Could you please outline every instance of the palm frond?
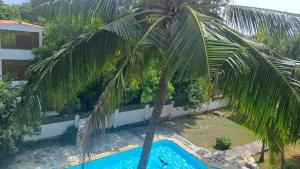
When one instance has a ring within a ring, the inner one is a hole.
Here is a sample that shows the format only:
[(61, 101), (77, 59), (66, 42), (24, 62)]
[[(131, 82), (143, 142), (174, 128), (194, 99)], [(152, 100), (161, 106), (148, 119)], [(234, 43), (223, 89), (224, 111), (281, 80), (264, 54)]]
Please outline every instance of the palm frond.
[[(173, 75), (176, 70), (180, 70), (180, 74), (177, 74), (178, 81), (184, 81), (186, 77), (193, 78), (199, 77), (208, 73), (209, 67), (207, 57), (207, 52), (205, 44), (205, 39), (200, 19), (196, 16), (196, 11), (187, 6), (185, 12), (186, 17), (178, 29), (170, 44), (168, 54), (170, 62), (172, 66), (171, 70)], [(201, 65), (201, 67), (198, 66)]]
[(230, 59), (230, 57), (233, 57), (241, 52), (245, 51), (246, 49), (238, 44), (226, 42), (218, 40), (211, 40), (207, 39), (206, 42), (208, 56), (208, 60), (210, 67), (209, 73), (211, 77), (215, 76), (215, 75), (219, 69), (224, 63), (227, 59)]
[[(69, 99), (73, 97), (90, 83), (97, 79), (105, 69), (104, 65), (108, 59), (110, 59), (116, 55), (122, 41), (116, 34), (105, 30), (101, 30), (99, 31), (90, 33), (66, 45), (57, 53), (53, 56), (39, 62), (31, 66), (29, 70), (32, 79), (30, 79), (28, 85), (37, 84), (40, 91), (42, 91), (42, 96), (47, 96), (48, 100), (54, 103), (64, 104)], [(38, 79), (33, 79), (33, 78), (38, 77)]]
[(256, 34), (263, 26), (270, 32), (275, 32), (279, 29), (283, 31), (290, 36), (299, 33), (300, 29), (300, 14), (295, 14), (267, 9), (252, 7), (232, 5), (228, 5), (225, 9), (224, 15), (226, 22), (230, 25), (235, 29), (242, 32), (250, 34)]
[(163, 54), (165, 56), (167, 55), (168, 47), (169, 49), (170, 38), (169, 34), (165, 31), (162, 30), (158, 28), (154, 28), (152, 32), (147, 36), (142, 43), (142, 45), (151, 46), (155, 47), (160, 50), (161, 54)]
[(243, 50), (242, 47), (234, 43), (213, 39), (206, 34), (204, 26), (204, 22), (210, 21), (210, 17), (203, 15), (189, 7), (186, 7), (186, 17), (184, 21), (179, 28), (170, 45), (169, 51), (170, 61), (172, 68), (176, 73), (176, 81), (183, 81), (187, 80), (196, 79), (202, 76), (207, 75), (212, 76), (216, 71), (221, 64), (229, 57)]
[(132, 14), (126, 15), (121, 18), (110, 23), (106, 25), (99, 29), (103, 29), (114, 33), (126, 40), (132, 39), (132, 38), (141, 36), (141, 30), (139, 26), (138, 20), (136, 20), (136, 16), (137, 16), (144, 13), (139, 13), (135, 14)]
[(44, 14), (48, 16), (57, 16), (61, 15), (68, 16), (75, 16), (84, 15), (85, 17), (92, 16), (102, 17), (105, 18), (110, 21), (117, 18), (117, 17), (127, 13), (133, 1), (131, 0), (32, 0), (32, 4)]
[[(123, 102), (126, 88), (131, 84), (133, 79), (138, 79), (141, 77), (141, 73), (145, 71), (149, 67), (151, 58), (157, 57), (157, 52), (153, 56), (147, 52), (147, 58), (143, 57), (139, 54), (132, 54), (125, 56), (118, 61), (114, 70), (109, 79), (105, 89), (98, 100), (91, 114), (85, 122), (79, 128), (77, 140), (77, 144), (80, 149), (81, 160), (85, 161), (87, 157), (96, 154), (102, 142), (101, 137), (105, 132), (106, 127), (111, 123), (111, 117), (113, 114), (115, 109)], [(146, 53), (149, 49), (145, 51)], [(142, 68), (143, 70), (139, 69)]]
[[(258, 127), (262, 125), (264, 127), (270, 125), (270, 119), (276, 118), (275, 122), (276, 126), (286, 131), (290, 131), (290, 137), (295, 141), (298, 136), (300, 126), (297, 120), (300, 120), (299, 107), (300, 97), (299, 93), (291, 83), (290, 79), (285, 75), (287, 68), (283, 68), (285, 65), (278, 62), (273, 62), (265, 55), (257, 50), (235, 33), (228, 28), (224, 27), (224, 31), (228, 33), (228, 37), (232, 40), (248, 48), (247, 52), (233, 57), (224, 64), (217, 79), (216, 84), (223, 93), (224, 95), (232, 105), (239, 108), (244, 113), (251, 118), (256, 119), (262, 119), (261, 121), (253, 120), (252, 125)], [(299, 85), (299, 81), (295, 83)]]
[(101, 143), (99, 136), (103, 135), (105, 132), (106, 125), (110, 123), (110, 118), (113, 113), (115, 108), (120, 104), (123, 98), (124, 90), (126, 89), (126, 85), (124, 77), (124, 70), (129, 61), (127, 56), (119, 60), (117, 66), (114, 70), (112, 74), (108, 84), (102, 94), (94, 108), (92, 113), (79, 129), (78, 134), (77, 140), (77, 144), (81, 150), (81, 156), (82, 154), (81, 160), (85, 160), (86, 156), (90, 156), (95, 150), (95, 147)]
[(30, 95), (38, 91), (40, 96), (49, 103), (53, 103), (59, 107), (65, 104), (70, 99), (75, 96), (78, 92), (82, 91), (88, 85), (99, 78), (104, 71), (109, 71), (113, 67), (106, 63), (116, 60), (120, 54), (120, 51), (124, 51), (126, 45), (124, 42), (129, 39), (133, 39), (139, 36), (140, 34), (137, 30), (138, 25), (132, 15), (128, 15), (105, 26), (95, 31), (86, 34), (76, 39), (62, 47), (62, 49), (52, 56), (34, 64), (29, 69), (28, 75), (30, 76), (29, 82), (26, 87), (26, 93)]
[[(278, 154), (283, 151), (286, 145), (290, 143), (289, 136), (290, 138), (289, 133), (285, 130), (280, 128), (280, 126), (276, 126), (274, 119), (270, 119), (270, 125), (268, 126), (264, 126), (262, 122), (262, 119), (256, 119), (246, 115), (238, 110), (232, 110), (235, 112), (231, 117), (232, 120), (249, 129), (254, 132), (257, 137), (264, 142), (264, 144), (268, 147), (268, 151), (270, 159), (269, 161), (272, 165), (274, 164), (278, 164), (280, 155)], [(258, 121), (259, 122), (257, 123), (262, 125), (258, 127), (252, 124)]]
[[(86, 157), (91, 155), (96, 149), (94, 148), (101, 143), (100, 137), (105, 131), (105, 127), (109, 122), (110, 116), (114, 111), (114, 109), (118, 107), (123, 99), (124, 91), (130, 82), (133, 77), (141, 77), (142, 70), (147, 68), (149, 62), (145, 62), (145, 51), (148, 51), (149, 45), (145, 42), (155, 29), (156, 26), (165, 19), (165, 16), (160, 17), (162, 18), (157, 19), (154, 23), (150, 25), (148, 29), (133, 46), (134, 47), (126, 46), (129, 48), (128, 51), (123, 53), (124, 57), (121, 58), (117, 63), (111, 76), (111, 79), (108, 80), (108, 84), (105, 89), (95, 106), (92, 113), (89, 117), (80, 128), (78, 135), (78, 144), (81, 149), (82, 160), (85, 160)], [(151, 56), (147, 52), (148, 60)]]
[[(295, 130), (299, 130), (299, 125), (292, 119), (297, 117), (299, 112), (297, 112), (299, 103), (299, 87), (300, 82), (294, 79), (294, 72), (299, 64), (299, 62), (285, 58), (274, 53), (264, 45), (253, 41), (228, 28), (224, 28), (220, 25), (211, 24), (207, 29), (213, 37), (237, 43), (238, 45), (243, 46), (245, 50), (229, 58), (221, 68), (217, 70), (217, 75), (213, 81), (217, 83), (221, 84), (221, 90), (228, 101), (238, 110), (237, 117), (239, 122), (256, 133), (259, 137), (265, 141), (269, 147), (269, 150), (271, 163), (278, 161), (278, 154), (283, 150), (285, 145), (296, 140), (297, 136)], [(283, 116), (289, 111), (292, 115), (288, 121), (284, 124)], [(217, 79), (229, 72), (227, 79)], [(284, 102), (289, 105), (285, 106), (278, 104)], [(274, 99), (273, 103), (269, 103), (270, 99)], [(289, 93), (284, 92), (289, 87)], [(263, 97), (264, 92), (270, 93), (264, 96)], [(287, 97), (292, 97), (293, 99), (290, 104), (290, 98)], [(225, 82), (227, 87), (222, 86)], [(226, 70), (231, 68), (233, 71)], [(236, 85), (242, 88), (234, 87)], [(271, 108), (270, 112), (267, 107)], [(265, 101), (262, 97), (266, 99)]]

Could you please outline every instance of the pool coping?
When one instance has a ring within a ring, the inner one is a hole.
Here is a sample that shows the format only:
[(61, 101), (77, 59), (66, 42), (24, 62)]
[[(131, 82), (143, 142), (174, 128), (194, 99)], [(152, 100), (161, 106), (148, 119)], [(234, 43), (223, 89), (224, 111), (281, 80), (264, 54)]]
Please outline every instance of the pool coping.
[[(122, 152), (126, 151), (143, 146), (144, 145), (135, 144), (134, 145), (130, 145), (120, 148), (118, 148), (115, 150), (110, 151), (94, 155), (90, 158), (89, 159), (84, 161), (84, 162), (77, 160), (73, 162), (67, 164), (63, 166), (63, 169), (70, 167), (71, 167), (82, 164), (86, 162), (95, 160), (106, 157)], [(175, 143), (194, 157), (206, 164), (209, 168), (211, 165), (211, 163), (207, 161), (207, 160), (203, 158), (198, 154), (192, 150), (186, 145), (178, 140), (174, 138), (166, 137), (160, 137), (154, 139), (153, 143), (165, 140), (167, 141), (171, 141)]]

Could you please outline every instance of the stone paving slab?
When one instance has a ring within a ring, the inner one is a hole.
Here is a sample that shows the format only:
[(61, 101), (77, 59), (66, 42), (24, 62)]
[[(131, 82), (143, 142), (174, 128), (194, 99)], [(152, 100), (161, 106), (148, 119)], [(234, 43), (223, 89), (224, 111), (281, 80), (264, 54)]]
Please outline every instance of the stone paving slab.
[(250, 143), (243, 146), (238, 146), (233, 148), (226, 151), (218, 151), (216, 150), (210, 153), (212, 154), (206, 158), (212, 159), (212, 161), (218, 163), (216, 164), (222, 165), (228, 167), (233, 166), (236, 168), (245, 168), (256, 169), (257, 165), (254, 158), (253, 159), (253, 155), (259, 153), (261, 150), (262, 145), (260, 141), (257, 141)]
[[(159, 138), (164, 137), (173, 138), (177, 140), (186, 146), (193, 151), (199, 154), (200, 158), (202, 159), (212, 166), (217, 166), (218, 168), (239, 169), (244, 167), (249, 160), (249, 154), (259, 151), (259, 143), (255, 143), (239, 147), (234, 148), (231, 150), (223, 152), (218, 151), (210, 152), (204, 148), (198, 147), (194, 145), (171, 129), (163, 127), (159, 127), (156, 132), (155, 138)], [(59, 169), (73, 162), (78, 161), (78, 157), (77, 156), (78, 152), (76, 146), (66, 145), (68, 146), (52, 146), (34, 150), (32, 151), (28, 151), (20, 155), (16, 156), (14, 163), (9, 166), (8, 169)], [(101, 145), (97, 149), (97, 153), (101, 153), (115, 150), (126, 146), (133, 145), (142, 145), (144, 139), (146, 127), (137, 127), (131, 129), (107, 134), (103, 135), (101, 141)], [(247, 154), (243, 152), (250, 152)]]

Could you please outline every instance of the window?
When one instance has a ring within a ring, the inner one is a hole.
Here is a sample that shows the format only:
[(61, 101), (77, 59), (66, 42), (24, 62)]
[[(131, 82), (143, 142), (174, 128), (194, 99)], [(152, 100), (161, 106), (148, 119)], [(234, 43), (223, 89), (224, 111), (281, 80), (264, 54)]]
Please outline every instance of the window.
[(31, 49), (39, 47), (39, 34), (35, 32), (31, 32), (15, 31), (5, 30), (1, 30), (0, 32), (1, 48), (4, 49), (22, 49), (31, 50)]
[(25, 74), (26, 70), (30, 64), (31, 61), (29, 60), (2, 60), (2, 72), (3, 76), (7, 76), (11, 77), (15, 80), (25, 80)]

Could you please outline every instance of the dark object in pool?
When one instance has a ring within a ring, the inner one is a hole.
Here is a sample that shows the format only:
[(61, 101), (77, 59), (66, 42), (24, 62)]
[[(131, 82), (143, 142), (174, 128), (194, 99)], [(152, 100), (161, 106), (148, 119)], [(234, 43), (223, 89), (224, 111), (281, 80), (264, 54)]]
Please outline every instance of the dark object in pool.
[(169, 164), (160, 157), (158, 157), (159, 161), (164, 165), (162, 166), (167, 166)]

